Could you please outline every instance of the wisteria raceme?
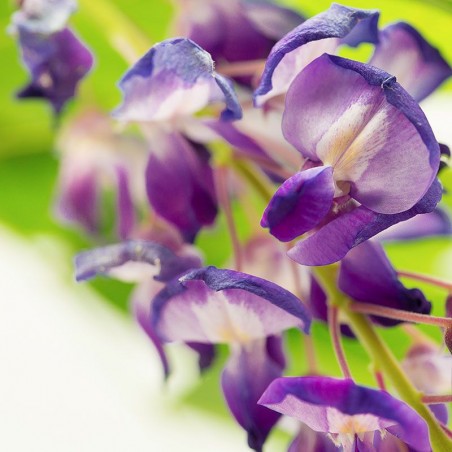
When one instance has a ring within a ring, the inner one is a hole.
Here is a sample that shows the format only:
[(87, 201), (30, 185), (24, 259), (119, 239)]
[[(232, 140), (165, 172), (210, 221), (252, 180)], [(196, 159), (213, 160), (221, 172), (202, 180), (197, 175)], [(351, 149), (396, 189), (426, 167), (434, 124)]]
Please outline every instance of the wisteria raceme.
[[(110, 45), (129, 62), (131, 54), (141, 55), (119, 81), (122, 103), (107, 117), (95, 100), (75, 99), (77, 110), (73, 115), (64, 108), (92, 67), (93, 57), (67, 24), (77, 6), (74, 0), (23, 0), (9, 27), (16, 34), (31, 81), (18, 96), (46, 98), (65, 124), (58, 136), (60, 166), (55, 211), (62, 221), (80, 226), (89, 234), (93, 249), (79, 253), (75, 259), (77, 282), (103, 276), (134, 284), (129, 310), (156, 349), (167, 381), (174, 370), (167, 355), (169, 343), (188, 345), (198, 361), (200, 377), (222, 366), (217, 384), (235, 421), (246, 432), (249, 448), (262, 452), (282, 415), (297, 419), (288, 452), (412, 450), (422, 452), (452, 449), (448, 418), (450, 356), (443, 353), (433, 334), (417, 328), (417, 323), (441, 328), (447, 346), (451, 344), (452, 318), (440, 303), (452, 293), (452, 282), (398, 268), (410, 258), (396, 259), (386, 249), (388, 242), (401, 242), (398, 257), (409, 247), (433, 239), (443, 248), (452, 234), (451, 212), (447, 202), (450, 172), (450, 143), (440, 145), (420, 104), (452, 75), (452, 69), (438, 49), (412, 25), (402, 21), (380, 26), (380, 11), (336, 5), (310, 18), (270, 0), (176, 0), (172, 25), (175, 36), (144, 47), (148, 37), (110, 3), (96, 5), (94, 11), (111, 8), (104, 17), (94, 17)], [(346, 47), (370, 46), (370, 60), (358, 61), (340, 56)], [(372, 364), (350, 360), (350, 351), (362, 346)], [(390, 327), (394, 340), (388, 346), (380, 336), (379, 327)], [(92, 14), (89, 3), (82, 3), (78, 14)], [(445, 292), (439, 302), (427, 284)], [(337, 358), (338, 369), (330, 365), (330, 356)], [(113, 207), (106, 205), (113, 194)]]

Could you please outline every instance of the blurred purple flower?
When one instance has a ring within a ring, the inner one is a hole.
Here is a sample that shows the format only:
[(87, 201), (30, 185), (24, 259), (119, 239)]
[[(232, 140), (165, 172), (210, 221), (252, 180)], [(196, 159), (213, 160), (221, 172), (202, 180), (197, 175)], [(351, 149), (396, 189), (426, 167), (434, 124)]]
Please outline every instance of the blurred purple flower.
[(135, 174), (142, 172), (146, 162), (147, 150), (144, 142), (135, 136), (114, 132), (110, 119), (96, 112), (91, 111), (83, 113), (64, 127), (58, 138), (57, 147), (61, 153), (61, 164), (57, 194), (57, 215), (64, 221), (80, 225), (90, 233), (95, 234), (99, 232), (101, 227), (101, 209), (100, 202), (102, 191), (111, 189), (116, 193), (117, 227), (117, 236), (122, 239), (131, 238), (136, 227), (136, 209), (145, 203), (145, 185), (143, 180), (135, 177)]
[[(174, 34), (188, 37), (210, 53), (218, 65), (227, 62), (252, 61), (266, 58), (274, 44), (292, 29), (304, 21), (303, 17), (296, 12), (266, 0), (231, 0), (226, 3), (220, 0), (178, 0), (175, 19), (173, 24)], [(249, 78), (239, 77), (240, 82), (247, 82)]]
[(58, 115), (68, 100), (74, 97), (78, 83), (89, 71), (93, 64), (93, 58), (90, 52), (71, 30), (65, 26), (67, 21), (76, 8), (76, 3), (71, 0), (25, 0), (21, 5), (21, 9), (13, 14), (10, 28), (11, 32), (17, 34), (24, 64), (31, 74), (31, 81), (17, 94), (19, 98), (44, 98), (48, 100)]
[(76, 36), (73, 32), (66, 28), (48, 35), (33, 32), (19, 28), (19, 41), (22, 51), (23, 62), (30, 72), (32, 78), (28, 85), (17, 94), (19, 98), (44, 98), (48, 100), (56, 113), (60, 112), (68, 100), (75, 96), (77, 86), (80, 81), (89, 71), (93, 64), (93, 58), (90, 52)]
[(435, 47), (431, 46), (415, 28), (404, 22), (399, 22), (383, 28), (379, 34), (379, 40), (369, 64), (380, 68), (397, 77), (397, 80), (414, 99), (419, 102), (429, 95), (442, 83), (452, 75), (452, 69)]

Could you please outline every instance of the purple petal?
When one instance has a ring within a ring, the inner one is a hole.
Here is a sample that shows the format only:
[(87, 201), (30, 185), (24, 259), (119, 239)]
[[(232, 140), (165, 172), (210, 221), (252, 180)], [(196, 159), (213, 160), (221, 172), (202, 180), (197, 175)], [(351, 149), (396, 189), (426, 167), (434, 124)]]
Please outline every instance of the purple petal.
[[(309, 296), (308, 296), (310, 312), (311, 312), (313, 318), (321, 321), (322, 322), (327, 323), (328, 319), (328, 309), (327, 298), (326, 294), (323, 289), (315, 278), (311, 274), (311, 283)], [(355, 338), (354, 334), (350, 327), (346, 324), (340, 324), (340, 330), (343, 335), (351, 338)]]
[(305, 425), (302, 425), (298, 433), (289, 446), (287, 452), (301, 452), (305, 451), (314, 452), (338, 452), (338, 449), (331, 439), (326, 436), (325, 434), (317, 432), (311, 429)]
[(323, 55), (303, 70), (292, 84), (286, 98), (286, 107), (283, 119), (283, 131), (286, 139), (308, 159), (334, 167), (334, 180), (346, 184), (341, 190), (341, 195), (349, 194), (366, 207), (377, 212), (389, 214), (401, 212), (412, 207), (427, 191), (437, 174), (440, 156), (439, 147), (425, 116), (413, 99), (395, 82), (390, 80), (389, 74), (371, 66), (338, 57)]
[(395, 240), (402, 240), (417, 239), (431, 236), (442, 235), (452, 235), (452, 223), (450, 217), (445, 211), (438, 207), (431, 212), (422, 215), (418, 215), (411, 219), (397, 224), (382, 232), (377, 235), (378, 240), (384, 241)]
[[(278, 94), (285, 93), (293, 80), (302, 69), (317, 57), (326, 52), (332, 53), (340, 43), (339, 38), (344, 38), (350, 35), (350, 41), (351, 45), (357, 45), (359, 40), (374, 43), (378, 41), (378, 32), (377, 25), (379, 14), (376, 10), (361, 10), (334, 4), (328, 10), (304, 22), (281, 39), (273, 48), (267, 60), (260, 84), (255, 93), (255, 103), (260, 106), (265, 100)], [(361, 22), (365, 22), (354, 35), (353, 30)], [(325, 42), (315, 42), (322, 40)]]
[(136, 287), (132, 295), (132, 301), (131, 303), (134, 316), (137, 322), (146, 334), (153, 344), (160, 359), (165, 378), (166, 380), (169, 376), (170, 372), (169, 362), (162, 342), (152, 326), (150, 319), (150, 302), (149, 302), (162, 287), (162, 283), (153, 280), (149, 280), (141, 283)]
[(296, 173), (295, 175), (285, 181), (277, 190), (264, 212), (261, 222), (262, 227), (269, 228), (272, 235), (284, 242), (290, 241), (317, 226), (324, 218), (330, 210), (333, 204), (334, 192), (333, 168), (321, 166)]
[(54, 111), (58, 114), (68, 100), (74, 97), (78, 83), (89, 71), (94, 63), (91, 53), (69, 29), (65, 29), (47, 36), (37, 33), (32, 33), (24, 29), (20, 29), (19, 40), (22, 50), (22, 55), (24, 63), (31, 73), (31, 82), (17, 94), (19, 98), (45, 98), (51, 103)]
[(308, 333), (310, 324), (310, 315), (300, 300), (288, 291), (266, 280), (231, 270), (221, 270), (214, 267), (208, 267), (188, 272), (177, 280), (172, 281), (158, 294), (153, 303), (153, 322), (162, 338), (169, 341), (190, 341), (212, 343), (244, 343), (271, 335), (278, 334), (286, 329), (296, 326)]
[(452, 357), (437, 347), (429, 345), (417, 344), (410, 348), (402, 363), (402, 367), (416, 388), (426, 394), (438, 394), (450, 392), (450, 388), (452, 371)]
[(333, 434), (346, 433), (358, 433), (386, 429), (392, 434), (419, 451), (431, 451), (429, 439), (427, 424), (413, 409), (403, 402), (392, 397), (389, 393), (356, 385), (352, 380), (340, 380), (327, 377), (287, 377), (274, 380), (267, 389), (261, 398), (259, 403), (276, 411), (296, 418), (316, 431)]
[(179, 116), (190, 115), (197, 112), (211, 102), (222, 101), (226, 103), (226, 107), (222, 114), (223, 119), (239, 119), (241, 115), (241, 108), (237, 98), (231, 86), (225, 79), (214, 72), (214, 64), (210, 55), (191, 40), (182, 38), (173, 38), (157, 44), (132, 67), (120, 81), (119, 85), (124, 94), (124, 102), (115, 113), (116, 118), (125, 121), (163, 121)]
[(220, 89), (224, 97), (224, 101), (227, 107), (222, 111), (221, 115), (221, 119), (225, 121), (230, 121), (242, 118), (242, 109), (237, 98), (237, 96), (234, 90), (232, 82), (227, 79), (219, 74), (214, 73), (214, 78), (217, 85)]
[(118, 222), (118, 235), (120, 239), (124, 240), (128, 238), (134, 228), (135, 222), (134, 206), (129, 187), (128, 175), (124, 168), (118, 167), (117, 170), (118, 187), (117, 200)]
[(176, 18), (176, 27), (177, 33), (188, 37), (197, 43), (213, 56), (214, 60), (220, 62), (225, 60), (230, 62), (256, 60), (265, 58), (277, 40), (303, 20), (298, 14), (290, 10), (269, 2), (255, 2), (232, 0), (224, 2), (199, 0), (179, 1), (181, 7)]
[(448, 423), (449, 416), (448, 411), (447, 405), (445, 404), (431, 404), (433, 405), (429, 405), (429, 408), (433, 413), (437, 420), (441, 423), (446, 426)]
[[(252, 23), (256, 29), (260, 31), (265, 36), (274, 40), (274, 43), (285, 35), (305, 20), (305, 18), (295, 11), (281, 6), (270, 1), (249, 1), (245, 0), (243, 3), (248, 18)], [(266, 57), (268, 53), (264, 55)]]
[(395, 224), (409, 219), (419, 214), (431, 212), (442, 197), (442, 189), (440, 184), (436, 179), (426, 194), (413, 208), (399, 214), (391, 215), (379, 214), (361, 206), (339, 216), (307, 238), (298, 242), (288, 253), (289, 257), (303, 265), (327, 265), (339, 261), (354, 247), (367, 240), (382, 231)]
[(266, 337), (266, 351), (269, 360), (271, 360), (278, 366), (283, 370), (286, 366), (286, 358), (284, 353), (283, 342), (283, 337), (276, 335)]
[(99, 226), (98, 194), (97, 177), (96, 171), (92, 168), (76, 168), (71, 166), (72, 160), (68, 162), (63, 162), (61, 169), (61, 181), (58, 192), (57, 215), (65, 221), (78, 224), (85, 228), (88, 232), (93, 233), (97, 231)]
[(237, 421), (248, 432), (248, 446), (255, 451), (262, 451), (262, 447), (270, 431), (281, 416), (277, 413), (257, 404), (259, 399), (266, 388), (274, 379), (281, 376), (284, 368), (279, 365), (268, 356), (264, 338), (250, 343), (243, 347), (233, 349), (222, 375), (222, 388), (230, 410)]
[(207, 370), (213, 363), (215, 359), (216, 355), (216, 351), (214, 345), (210, 344), (194, 342), (187, 342), (186, 346), (188, 346), (194, 351), (198, 354), (198, 365), (201, 372)]
[[(397, 273), (386, 256), (382, 247), (378, 242), (367, 241), (352, 249), (342, 260), (338, 278), (338, 286), (340, 290), (356, 301), (373, 304), (406, 311), (424, 314), (429, 314), (432, 306), (419, 289), (406, 289), (398, 279)], [(400, 323), (399, 321), (373, 316), (373, 320), (384, 326), (391, 326)]]
[(380, 32), (380, 40), (369, 63), (382, 69), (396, 76), (399, 83), (419, 102), (431, 93), (452, 74), (452, 69), (437, 49), (429, 44), (415, 28), (405, 22), (400, 22), (388, 26)]
[(14, 13), (12, 17), (12, 26), (13, 30), (19, 28), (24, 29), (32, 33), (49, 34), (62, 30), (66, 25), (69, 18), (77, 8), (77, 4), (76, 0), (22, 0), (20, 3), (20, 10)]
[[(121, 279), (131, 281), (140, 281), (150, 276), (160, 281), (167, 281), (191, 268), (196, 268), (200, 266), (200, 261), (198, 257), (189, 255), (179, 257), (168, 249), (156, 243), (134, 240), (130, 240), (122, 243), (107, 246), (80, 253), (75, 257), (76, 280), (81, 281), (89, 279), (99, 275), (108, 275), (123, 270)], [(132, 263), (147, 264), (136, 266), (130, 265), (126, 268), (120, 268)]]
[(192, 242), (201, 228), (214, 222), (217, 212), (217, 205), (212, 170), (209, 164), (210, 155), (204, 147), (190, 142), (178, 133), (166, 133), (162, 132), (153, 139), (145, 176), (147, 196), (151, 205), (160, 216), (177, 227), (187, 241)]
[(206, 121), (205, 124), (233, 147), (245, 153), (270, 160), (270, 158), (260, 145), (251, 137), (243, 133), (235, 127), (239, 123), (235, 123), (220, 121)]

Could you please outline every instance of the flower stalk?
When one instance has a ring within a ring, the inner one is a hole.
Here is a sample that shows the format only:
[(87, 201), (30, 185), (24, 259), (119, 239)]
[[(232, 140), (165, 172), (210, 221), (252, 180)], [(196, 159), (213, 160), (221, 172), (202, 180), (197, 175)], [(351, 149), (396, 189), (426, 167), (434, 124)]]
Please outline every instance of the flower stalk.
[(452, 283), (442, 280), (438, 278), (418, 273), (414, 272), (404, 271), (398, 271), (398, 276), (422, 282), (438, 287), (442, 288), (452, 293)]
[(338, 307), (331, 303), (328, 308), (328, 323), (334, 351), (343, 375), (346, 378), (352, 379), (351, 373), (348, 365), (342, 344), (340, 336), (339, 312)]
[(368, 303), (356, 302), (349, 302), (348, 308), (352, 311), (370, 315), (375, 315), (407, 322), (419, 323), (447, 328), (452, 326), (452, 318), (431, 316), (431, 315), (410, 312), (397, 309), (380, 306)]

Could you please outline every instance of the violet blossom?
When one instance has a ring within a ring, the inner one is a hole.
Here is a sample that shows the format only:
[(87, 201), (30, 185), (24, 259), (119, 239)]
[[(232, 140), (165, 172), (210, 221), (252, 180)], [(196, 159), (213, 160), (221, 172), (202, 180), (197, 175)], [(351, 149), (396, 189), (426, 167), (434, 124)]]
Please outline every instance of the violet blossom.
[(189, 120), (193, 114), (211, 104), (225, 103), (225, 107), (221, 114), (221, 120), (232, 120), (241, 118), (241, 108), (230, 82), (214, 71), (214, 63), (209, 54), (191, 40), (184, 38), (173, 38), (157, 44), (130, 69), (120, 82), (120, 86), (124, 93), (124, 101), (114, 114), (116, 118), (122, 121), (137, 121), (142, 123), (143, 131), (149, 144), (149, 156), (145, 176), (148, 199), (156, 213), (179, 229), (187, 241), (192, 242), (202, 226), (212, 224), (217, 214), (216, 197), (214, 187), (212, 170), (209, 164), (210, 155), (202, 143), (196, 143), (186, 137), (183, 132), (184, 121)]
[(357, 450), (365, 451), (382, 450), (399, 439), (413, 450), (429, 452), (431, 449), (426, 421), (408, 405), (385, 392), (357, 385), (351, 380), (342, 380), (322, 376), (317, 377), (289, 377), (279, 378), (272, 382), (258, 402), (280, 413), (294, 417), (315, 431), (327, 434), (338, 448), (345, 452)]
[[(268, 0), (231, 0), (226, 3), (219, 0), (177, 0), (176, 16), (173, 25), (174, 34), (188, 37), (206, 50), (219, 65), (229, 62), (253, 61), (266, 58), (274, 44), (293, 28), (303, 22), (304, 18), (298, 13)], [(238, 77), (238, 81), (248, 83), (250, 77)]]
[[(440, 157), (439, 146), (423, 113), (416, 103), (389, 74), (371, 66), (326, 54), (314, 61), (303, 70), (292, 83), (287, 95), (282, 127), (286, 138), (306, 159), (304, 169), (284, 182), (272, 199), (264, 214), (261, 224), (282, 241), (288, 241), (308, 232), (309, 236), (299, 242), (289, 253), (291, 258), (304, 265), (325, 265), (341, 259), (350, 249), (390, 226), (418, 214), (432, 211), (441, 197), (441, 189), (436, 179)], [(311, 209), (302, 209), (308, 202)], [(415, 174), (417, 184), (411, 183)]]
[[(182, 247), (176, 253), (159, 243), (141, 240), (130, 240), (122, 243), (114, 244), (80, 253), (75, 257), (76, 281), (85, 281), (98, 276), (107, 276), (126, 282), (137, 283), (131, 296), (131, 307), (136, 320), (153, 343), (161, 361), (165, 376), (169, 376), (170, 368), (163, 344), (150, 322), (151, 301), (167, 282), (190, 269), (201, 267), (201, 258), (189, 247)], [(192, 342), (187, 344), (198, 353), (200, 367), (202, 371), (211, 364), (215, 354), (213, 346), (209, 344), (200, 344)]]
[(93, 58), (90, 52), (78, 38), (65, 24), (75, 8), (75, 2), (67, 0), (25, 0), (21, 6), (21, 10), (13, 15), (10, 30), (18, 35), (23, 61), (31, 76), (31, 81), (16, 95), (20, 98), (43, 98), (48, 100), (56, 113), (60, 113), (67, 101), (75, 96), (78, 83), (90, 70), (93, 64)]
[(311, 316), (300, 300), (291, 293), (271, 282), (239, 272), (208, 267), (190, 271), (170, 282), (155, 297), (152, 304), (152, 325), (162, 341), (181, 342), (193, 341), (208, 344), (225, 343), (230, 345), (231, 353), (222, 376), (222, 385), (224, 394), (229, 407), (236, 420), (248, 432), (248, 443), (253, 450), (261, 451), (265, 439), (278, 418), (271, 411), (255, 405), (266, 386), (275, 378), (281, 375), (285, 365), (278, 335), (288, 328), (298, 327), (308, 334)]

